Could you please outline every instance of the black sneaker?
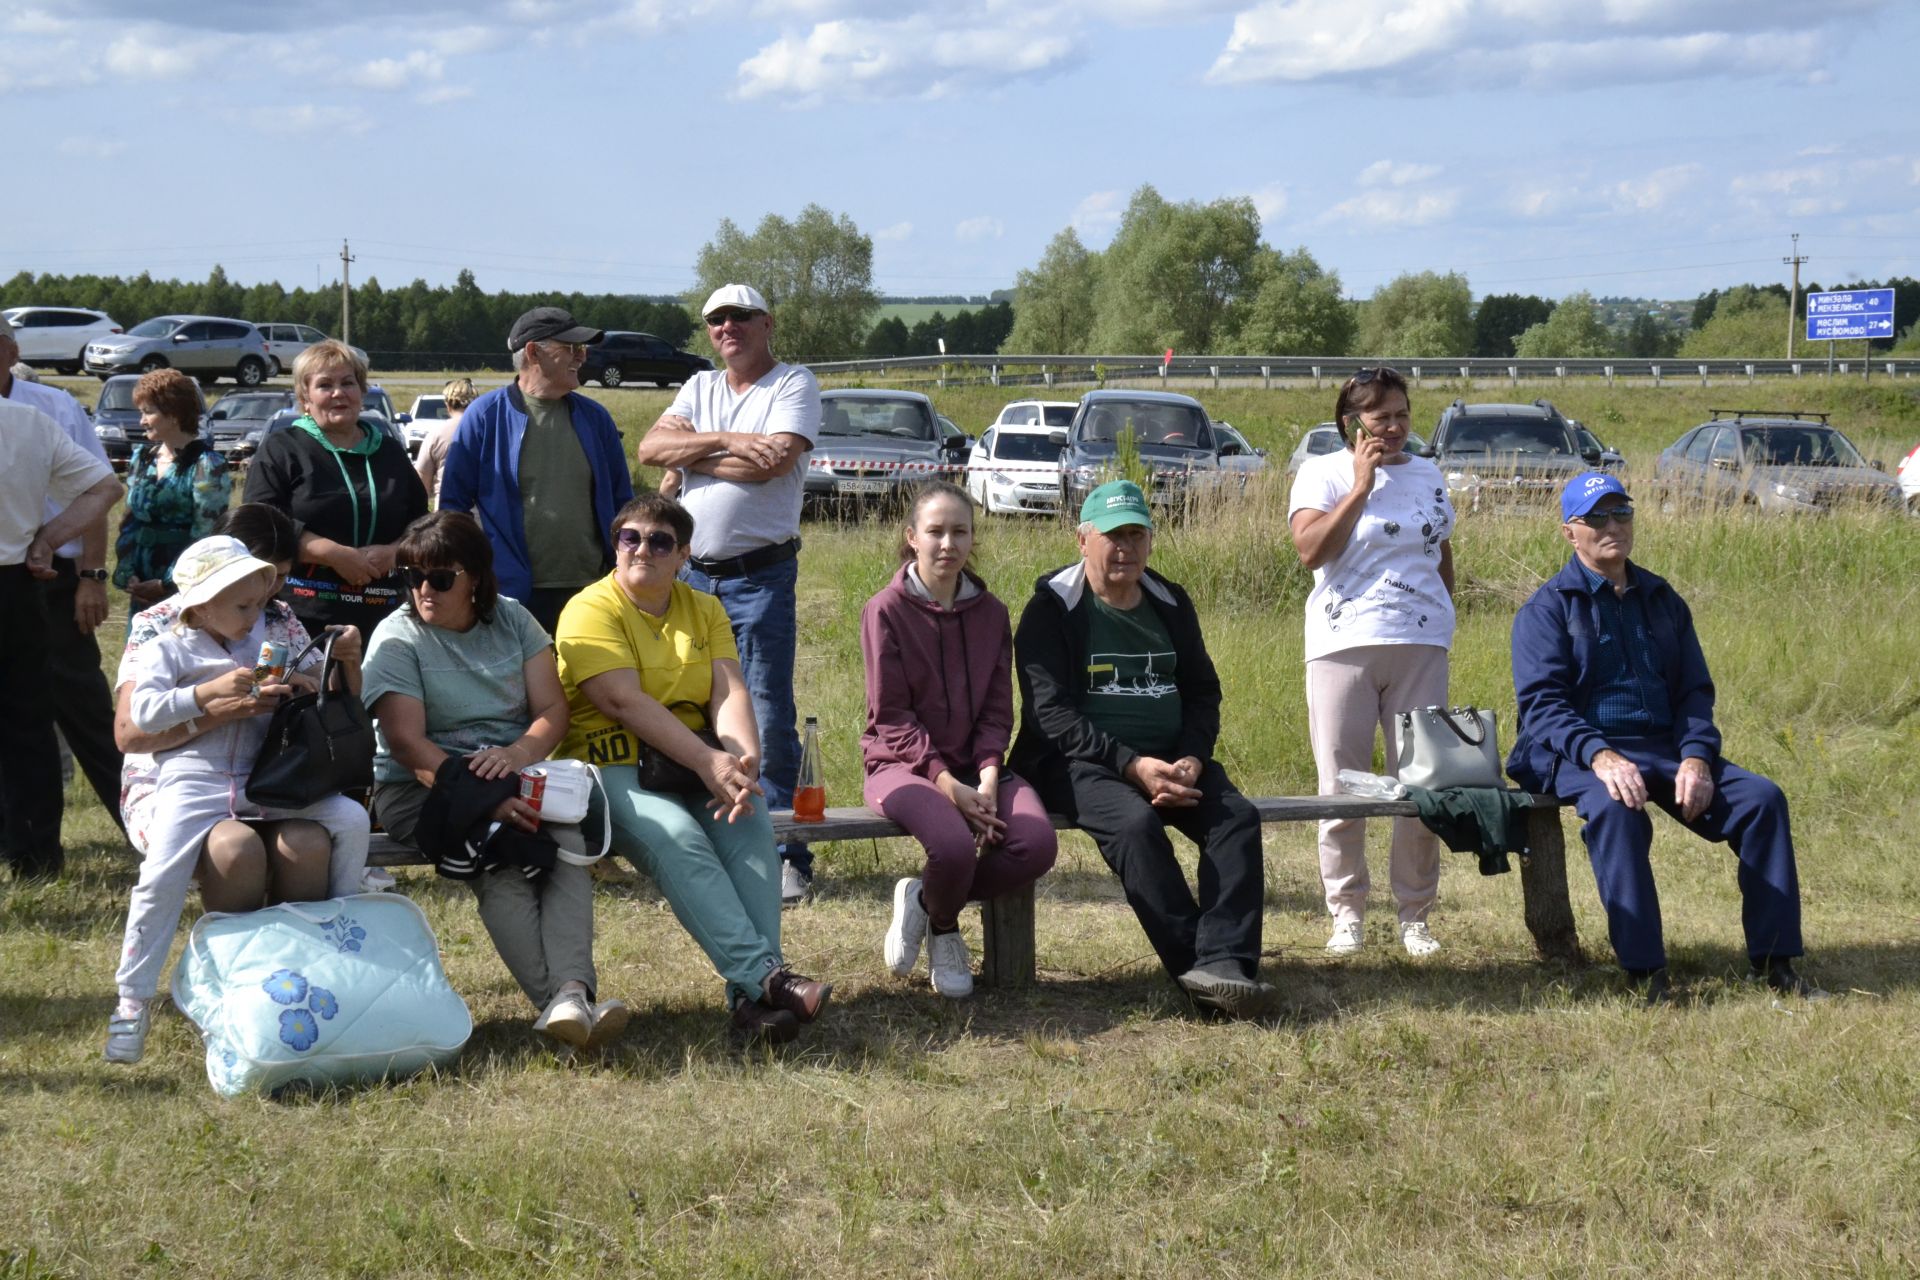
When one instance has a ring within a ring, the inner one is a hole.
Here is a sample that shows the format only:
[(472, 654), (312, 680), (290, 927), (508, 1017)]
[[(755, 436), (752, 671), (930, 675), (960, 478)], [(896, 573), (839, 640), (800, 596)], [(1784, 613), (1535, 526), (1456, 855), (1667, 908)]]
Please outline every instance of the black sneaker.
[(1632, 989), (1642, 997), (1644, 1006), (1650, 1008), (1673, 1003), (1675, 999), (1668, 970), (1663, 967), (1648, 971), (1629, 971)]
[(1809, 1000), (1825, 1000), (1830, 994), (1796, 972), (1789, 959), (1753, 962), (1746, 979), (1752, 983), (1763, 983), (1777, 994), (1796, 996)]
[(1229, 962), (1217, 962), (1203, 966), (1197, 966), (1175, 979), (1197, 1006), (1235, 1018), (1260, 1018), (1279, 1012), (1280, 1002), (1277, 990), (1269, 984), (1243, 976), (1237, 967)]

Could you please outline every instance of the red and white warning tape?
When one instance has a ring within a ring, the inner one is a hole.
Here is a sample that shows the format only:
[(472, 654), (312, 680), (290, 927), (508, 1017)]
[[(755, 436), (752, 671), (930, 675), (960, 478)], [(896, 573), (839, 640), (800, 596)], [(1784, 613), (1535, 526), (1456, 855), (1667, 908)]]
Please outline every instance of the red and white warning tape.
[(968, 464), (960, 463), (899, 462), (876, 460), (837, 460), (830, 458), (808, 458), (809, 468), (866, 473), (897, 471), (913, 473), (958, 473), (972, 469), (1003, 473), (1026, 472), (1059, 475), (1058, 466), (1035, 464), (1012, 464), (992, 463), (970, 468)]

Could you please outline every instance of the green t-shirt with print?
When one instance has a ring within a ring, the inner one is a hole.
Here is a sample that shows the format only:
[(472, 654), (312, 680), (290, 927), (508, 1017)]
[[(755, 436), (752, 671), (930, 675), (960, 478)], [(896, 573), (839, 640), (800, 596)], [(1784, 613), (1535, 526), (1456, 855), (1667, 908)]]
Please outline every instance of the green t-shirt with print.
[(1177, 683), (1177, 657), (1170, 635), (1154, 606), (1144, 599), (1130, 611), (1114, 608), (1089, 593), (1090, 623), (1087, 666), (1088, 688), (1081, 710), (1094, 725), (1142, 754), (1165, 759), (1178, 742), (1182, 713), (1181, 697)]
[(602, 531), (597, 528), (593, 502), (594, 482), (590, 464), (573, 427), (568, 402), (526, 396), (529, 420), (521, 448), (519, 475), (525, 533), (533, 587), (578, 588), (599, 578), (605, 570)]

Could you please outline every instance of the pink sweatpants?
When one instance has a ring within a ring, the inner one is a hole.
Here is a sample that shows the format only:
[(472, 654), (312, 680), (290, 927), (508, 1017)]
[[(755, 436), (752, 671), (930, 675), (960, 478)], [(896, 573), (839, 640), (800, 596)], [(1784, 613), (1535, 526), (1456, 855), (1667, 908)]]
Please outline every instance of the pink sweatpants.
[(921, 892), (932, 926), (943, 930), (953, 927), (965, 903), (1000, 897), (1040, 878), (1055, 863), (1058, 840), (1043, 805), (1034, 791), (1015, 775), (1003, 773), (999, 791), (999, 814), (1008, 826), (1001, 843), (982, 852), (975, 849), (972, 832), (956, 807), (933, 784), (903, 766), (881, 768), (864, 781), (865, 804), (895, 822), (922, 843), (926, 851)]
[[(1336, 775), (1343, 767), (1371, 773), (1376, 730), (1385, 735), (1386, 774), (1393, 775), (1397, 746), (1393, 717), (1396, 712), (1446, 703), (1449, 652), (1440, 646), (1403, 644), (1356, 647), (1306, 662), (1306, 688), (1310, 735), (1321, 795), (1338, 794)], [(1363, 919), (1370, 882), (1366, 864), (1364, 819), (1323, 820), (1319, 829), (1319, 860), (1326, 901), (1336, 923)], [(1391, 884), (1401, 923), (1424, 921), (1436, 897), (1440, 871), (1438, 839), (1415, 817), (1395, 819), (1390, 859)]]

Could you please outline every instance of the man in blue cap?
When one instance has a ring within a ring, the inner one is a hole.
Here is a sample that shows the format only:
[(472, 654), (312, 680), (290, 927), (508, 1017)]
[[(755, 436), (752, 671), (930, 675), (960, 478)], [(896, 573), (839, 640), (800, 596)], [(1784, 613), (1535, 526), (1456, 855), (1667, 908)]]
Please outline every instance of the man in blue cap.
[(1651, 1005), (1671, 1000), (1658, 897), (1650, 865), (1650, 801), (1704, 839), (1730, 844), (1736, 855), (1751, 979), (1782, 993), (1813, 997), (1825, 994), (1794, 971), (1792, 960), (1803, 955), (1796, 863), (1785, 796), (1777, 785), (1724, 759), (1713, 717), (1714, 688), (1688, 607), (1670, 584), (1632, 562), (1634, 506), (1619, 478), (1595, 470), (1572, 478), (1562, 492), (1563, 533), (1574, 551), (1569, 563), (1521, 606), (1512, 629), (1512, 664), (1518, 707), (1518, 735), (1506, 769), (1520, 787), (1572, 799), (1580, 818), (1617, 958)]
[[(1153, 517), (1142, 491), (1129, 481), (1113, 481), (1094, 488), (1081, 507), (1080, 561), (1041, 577), (1015, 631), (1016, 662), (1024, 709), (1008, 767), (1032, 784), (1050, 810), (1068, 815), (1095, 839), (1168, 974), (1200, 1007), (1235, 1017), (1255, 1017), (1278, 1011), (1276, 990), (1256, 977), (1261, 946), (1264, 866), (1258, 812), (1232, 785), (1213, 753), (1220, 726), (1221, 688), (1192, 603), (1184, 589), (1146, 568), (1153, 544)], [(1200, 852), (1197, 899), (1174, 855), (1168, 828), (1184, 833)]]

